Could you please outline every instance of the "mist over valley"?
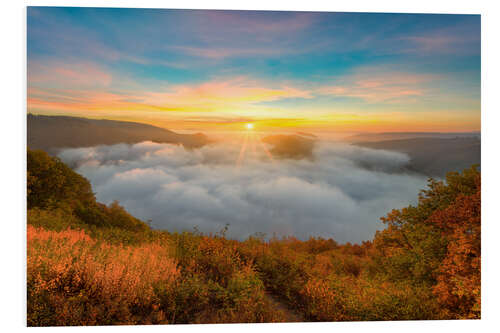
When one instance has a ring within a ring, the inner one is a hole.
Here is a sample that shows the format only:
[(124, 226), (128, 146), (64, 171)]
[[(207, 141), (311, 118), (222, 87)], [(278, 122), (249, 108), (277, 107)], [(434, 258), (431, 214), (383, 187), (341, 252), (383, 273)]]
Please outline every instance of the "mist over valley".
[[(158, 127), (137, 123), (69, 117), (28, 115), (28, 145), (46, 150), (56, 155), (76, 171), (89, 179), (99, 201), (108, 204), (117, 200), (133, 215), (151, 224), (153, 228), (174, 231), (189, 231), (195, 228), (207, 233), (219, 231), (228, 225), (228, 237), (242, 239), (258, 233), (269, 237), (293, 236), (303, 240), (313, 236), (332, 238), (341, 242), (360, 242), (372, 238), (375, 232), (383, 227), (379, 219), (393, 209), (416, 203), (418, 191), (426, 186), (428, 177), (443, 178), (445, 171), (456, 170), (480, 163), (480, 140), (465, 134), (434, 134), (389, 133), (358, 135), (344, 141), (334, 140), (304, 132), (280, 134), (245, 131), (213, 139), (203, 134), (180, 134)], [(381, 138), (394, 140), (358, 141), (353, 139)]]
[(90, 180), (100, 202), (107, 203), (117, 200), (133, 215), (145, 221), (150, 220), (154, 228), (176, 231), (191, 230), (195, 227), (204, 232), (217, 232), (229, 224), (228, 237), (242, 239), (257, 233), (264, 233), (268, 236), (294, 236), (300, 239), (316, 236), (332, 238), (342, 242), (358, 242), (372, 238), (376, 230), (382, 227), (379, 218), (395, 207), (401, 207), (416, 202), (418, 189), (425, 188), (426, 176), (404, 172), (409, 160), (407, 155), (395, 152), (375, 150), (336, 142), (317, 142), (313, 151), (313, 158), (270, 158), (265, 151), (249, 148), (243, 159), (239, 160), (241, 144), (228, 142), (213, 144), (194, 150), (187, 150), (179, 146), (149, 142), (143, 142), (134, 145), (124, 144), (62, 150), (58, 155), (61, 159)]

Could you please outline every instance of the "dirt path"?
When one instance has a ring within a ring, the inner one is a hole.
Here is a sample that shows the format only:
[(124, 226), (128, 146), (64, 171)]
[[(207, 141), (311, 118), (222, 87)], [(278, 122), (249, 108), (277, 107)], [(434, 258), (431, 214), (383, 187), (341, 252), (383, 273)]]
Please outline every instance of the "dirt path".
[(303, 322), (305, 321), (303, 316), (295, 311), (291, 309), (284, 303), (277, 299), (275, 296), (268, 292), (266, 292), (266, 297), (269, 302), (276, 310), (277, 311), (282, 312), (284, 315), (285, 322)]

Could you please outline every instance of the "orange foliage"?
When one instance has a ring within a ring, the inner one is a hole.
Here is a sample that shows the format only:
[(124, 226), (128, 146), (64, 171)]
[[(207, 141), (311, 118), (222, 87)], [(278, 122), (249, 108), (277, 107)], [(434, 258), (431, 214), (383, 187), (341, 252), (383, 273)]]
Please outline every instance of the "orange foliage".
[[(95, 241), (82, 231), (69, 230), (56, 232), (28, 226), (28, 235), (27, 239), (28, 249), (27, 263), (28, 269), (28, 308), (32, 313), (31, 324), (42, 323), (53, 325), (94, 325), (109, 322), (125, 324), (156, 322), (167, 322), (162, 311), (158, 309), (158, 301), (155, 297), (154, 285), (173, 286), (179, 275), (176, 264), (165, 247), (155, 244), (147, 244), (136, 247), (117, 246)], [(50, 318), (46, 323), (44, 318), (50, 314), (45, 312), (51, 310)]]
[(481, 244), (480, 240), (481, 230), (481, 194), (479, 177), (477, 183), (477, 192), (472, 195), (460, 195), (452, 205), (445, 209), (434, 213), (429, 220), (439, 226), (445, 234), (449, 234), (450, 241), (447, 250), (447, 254), (439, 270), (438, 282), (434, 289), (439, 301), (451, 315), (461, 318), (480, 318), (481, 280)]

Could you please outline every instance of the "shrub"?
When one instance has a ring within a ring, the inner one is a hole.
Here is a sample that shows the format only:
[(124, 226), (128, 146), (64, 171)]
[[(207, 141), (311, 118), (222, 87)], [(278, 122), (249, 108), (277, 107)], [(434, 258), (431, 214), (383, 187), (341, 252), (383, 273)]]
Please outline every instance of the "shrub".
[(27, 150), (27, 203), (28, 209), (37, 207), (40, 208), (51, 208), (67, 206), (71, 207), (75, 207), (78, 203), (95, 201), (95, 197), (91, 190), (91, 186), (87, 179), (72, 170), (57, 158), (51, 157), (43, 151), (39, 150)]
[(159, 307), (159, 299), (155, 293), (155, 287), (161, 285), (165, 288), (172, 288), (179, 274), (175, 263), (166, 247), (158, 244), (150, 244), (134, 247), (118, 246), (96, 241), (82, 231), (69, 230), (56, 232), (28, 226), (28, 271), (27, 275), (28, 285), (28, 326), (131, 324), (163, 323), (167, 322), (164, 311)]
[(304, 296), (306, 316), (311, 320), (318, 321), (346, 321), (391, 320), (437, 319), (438, 309), (429, 288), (415, 288), (415, 286), (394, 284), (387, 282), (359, 278), (332, 276), (327, 279), (311, 279), (306, 285), (302, 292)]

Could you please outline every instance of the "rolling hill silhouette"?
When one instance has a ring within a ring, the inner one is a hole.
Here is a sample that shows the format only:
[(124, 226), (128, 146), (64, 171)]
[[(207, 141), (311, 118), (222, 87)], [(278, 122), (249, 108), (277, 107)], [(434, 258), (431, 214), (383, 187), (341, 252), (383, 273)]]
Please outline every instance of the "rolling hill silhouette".
[(180, 144), (187, 148), (198, 148), (210, 142), (208, 138), (203, 134), (199, 133), (195, 134), (180, 134), (169, 130), (154, 126), (140, 123), (100, 119), (100, 120), (84, 118), (64, 116), (49, 116), (28, 114), (27, 121), (27, 145), (32, 149), (41, 149), (52, 153), (57, 150), (63, 148), (68, 148), (89, 147), (99, 145), (109, 145), (121, 143), (125, 143), (132, 144), (144, 141), (151, 141), (161, 143), (165, 143)]

